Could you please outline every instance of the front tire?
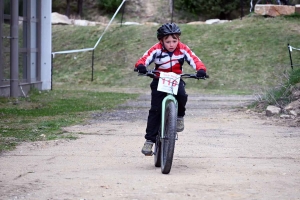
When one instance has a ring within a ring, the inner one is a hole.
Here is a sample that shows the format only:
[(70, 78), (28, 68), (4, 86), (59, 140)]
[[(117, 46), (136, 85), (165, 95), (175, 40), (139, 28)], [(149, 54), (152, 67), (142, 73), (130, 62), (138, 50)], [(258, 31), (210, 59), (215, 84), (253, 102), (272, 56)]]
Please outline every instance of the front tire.
[(165, 123), (164, 138), (162, 138), (161, 145), (161, 170), (163, 174), (167, 174), (170, 172), (172, 165), (173, 158), (175, 145), (176, 135), (177, 115), (175, 102), (171, 101), (167, 104), (166, 108), (165, 117)]
[(154, 163), (155, 167), (161, 167), (161, 144), (160, 137), (160, 133), (159, 133), (156, 139), (155, 147), (154, 152)]

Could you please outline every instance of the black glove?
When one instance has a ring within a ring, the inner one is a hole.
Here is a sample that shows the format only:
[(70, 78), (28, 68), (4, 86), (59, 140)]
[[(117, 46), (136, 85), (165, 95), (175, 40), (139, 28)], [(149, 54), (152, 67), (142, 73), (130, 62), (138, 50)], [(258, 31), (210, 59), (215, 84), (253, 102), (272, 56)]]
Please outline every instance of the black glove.
[(205, 70), (201, 69), (199, 71), (198, 69), (196, 76), (200, 78), (202, 78), (206, 77), (206, 73)]
[(146, 74), (147, 72), (147, 68), (143, 65), (139, 64), (141, 65), (138, 65), (137, 70), (139, 73)]

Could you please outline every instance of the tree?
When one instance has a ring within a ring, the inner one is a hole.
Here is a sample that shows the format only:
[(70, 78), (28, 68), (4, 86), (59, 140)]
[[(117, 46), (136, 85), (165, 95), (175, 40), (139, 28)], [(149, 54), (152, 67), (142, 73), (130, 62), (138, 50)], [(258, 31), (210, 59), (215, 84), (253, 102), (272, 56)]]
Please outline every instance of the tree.
[(81, 17), (83, 17), (83, 0), (77, 0), (77, 14)]
[[(217, 17), (221, 19), (230, 19), (230, 14), (234, 11), (238, 11), (240, 8), (241, 4), (241, 0), (176, 0), (175, 3), (176, 9), (182, 9), (186, 11), (190, 12), (198, 16), (203, 16), (208, 18), (213, 17)], [(243, 0), (244, 4), (250, 3), (250, 0)]]
[(119, 6), (122, 2), (122, 0), (97, 0), (98, 3), (97, 4), (99, 9), (101, 9), (101, 10), (106, 12), (107, 13), (111, 13), (115, 12), (115, 11)]
[[(77, 14), (81, 17), (83, 17), (83, 0), (77, 0)], [(70, 0), (66, 0), (67, 5), (66, 6), (66, 14), (69, 18), (70, 16), (70, 2), (71, 4)]]
[(69, 18), (70, 16), (70, 0), (66, 0), (67, 5), (66, 10), (66, 14)]

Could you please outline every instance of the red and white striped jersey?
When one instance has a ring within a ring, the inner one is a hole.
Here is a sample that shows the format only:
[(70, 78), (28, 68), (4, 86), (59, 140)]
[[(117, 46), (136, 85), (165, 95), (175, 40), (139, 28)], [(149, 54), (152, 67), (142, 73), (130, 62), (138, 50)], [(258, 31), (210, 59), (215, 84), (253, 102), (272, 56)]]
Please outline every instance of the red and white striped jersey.
[(201, 69), (205, 70), (206, 72), (206, 68), (202, 61), (194, 54), (188, 46), (179, 41), (178, 45), (173, 53), (169, 53), (168, 51), (164, 49), (162, 44), (160, 42), (153, 45), (150, 49), (146, 51), (144, 55), (136, 62), (135, 67), (139, 65), (143, 65), (147, 67), (152, 63), (154, 62), (155, 64), (155, 71), (164, 72), (173, 72), (177, 74), (182, 74), (183, 72), (182, 66), (185, 60), (191, 67), (192, 67), (197, 71)]

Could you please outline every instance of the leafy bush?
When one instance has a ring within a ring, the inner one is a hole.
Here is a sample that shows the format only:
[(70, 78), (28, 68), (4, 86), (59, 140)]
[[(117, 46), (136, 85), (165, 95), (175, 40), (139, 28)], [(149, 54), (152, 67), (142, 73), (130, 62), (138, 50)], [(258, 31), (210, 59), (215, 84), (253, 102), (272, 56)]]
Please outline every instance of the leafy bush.
[[(214, 0), (176, 0), (178, 1), (174, 1), (175, 5), (175, 8), (179, 10), (184, 10), (190, 12), (199, 16), (212, 17), (216, 17), (222, 19), (230, 19), (231, 12), (232, 13), (236, 11), (239, 11), (241, 6), (241, 1), (239, 0), (231, 0), (233, 1), (221, 0), (216, 1)], [(244, 0), (243, 3), (243, 7), (244, 9), (248, 8), (250, 4), (250, 0)]]
[(112, 12), (116, 11), (119, 6), (122, 2), (122, 0), (98, 0), (98, 6), (100, 10), (103, 10), (109, 13)]

